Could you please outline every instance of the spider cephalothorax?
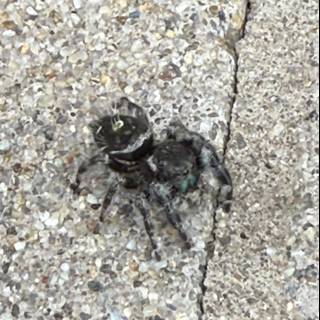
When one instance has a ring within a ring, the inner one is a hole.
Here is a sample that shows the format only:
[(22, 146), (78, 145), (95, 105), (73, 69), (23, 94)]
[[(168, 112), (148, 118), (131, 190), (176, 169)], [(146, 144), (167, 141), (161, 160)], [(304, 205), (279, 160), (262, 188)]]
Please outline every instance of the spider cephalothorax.
[(120, 183), (126, 188), (137, 189), (142, 196), (136, 198), (136, 206), (143, 215), (145, 226), (153, 248), (156, 253), (157, 246), (153, 238), (153, 226), (148, 208), (146, 206), (146, 201), (155, 200), (164, 207), (169, 221), (176, 228), (188, 247), (192, 246), (191, 242), (184, 228), (179, 214), (172, 204), (173, 198), (196, 189), (201, 172), (210, 167), (221, 184), (220, 202), (226, 212), (230, 209), (232, 197), (232, 181), (228, 172), (218, 157), (213, 146), (199, 134), (188, 130), (180, 121), (172, 121), (167, 130), (167, 135), (162, 142), (154, 142), (148, 119), (142, 108), (131, 102), (123, 97), (116, 106), (115, 115), (108, 115), (94, 122), (90, 125), (96, 143), (101, 152), (81, 165), (78, 171), (75, 183), (71, 186), (75, 193), (80, 191), (80, 177), (90, 166), (102, 161), (106, 163), (106, 167), (118, 173), (121, 179), (115, 177), (109, 188), (102, 204), (101, 221)]
[(122, 98), (116, 106), (115, 115), (108, 115), (94, 122), (89, 126), (92, 128), (94, 139), (100, 149), (114, 159), (132, 161), (138, 160), (146, 154), (152, 145), (152, 132), (147, 118), (141, 108), (124, 98)]

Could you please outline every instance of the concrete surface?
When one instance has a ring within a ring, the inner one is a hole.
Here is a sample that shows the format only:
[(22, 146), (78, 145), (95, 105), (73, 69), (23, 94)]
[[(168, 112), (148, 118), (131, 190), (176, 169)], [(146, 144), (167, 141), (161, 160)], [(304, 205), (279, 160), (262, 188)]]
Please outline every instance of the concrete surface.
[[(319, 222), (316, 214), (318, 165), (317, 158), (317, 55), (315, 41), (317, 34), (316, 2), (253, 1), (244, 39), (237, 48), (239, 61), (234, 50), (246, 18), (247, 1), (177, 0), (132, 1), (122, 0), (46, 0), (4, 1), (0, 4), (0, 319), (55, 319), (162, 320), (235, 319), (316, 319), (318, 264), (317, 243)], [(231, 169), (236, 188), (235, 201), (231, 216), (218, 211), (214, 223), (216, 183), (207, 171), (200, 182), (200, 190), (181, 203), (185, 224), (196, 246), (187, 252), (173, 229), (167, 224), (159, 207), (152, 208), (157, 230), (156, 238), (161, 247), (162, 262), (150, 258), (150, 247), (140, 216), (129, 202), (135, 196), (122, 191), (115, 197), (107, 224), (98, 224), (99, 211), (94, 209), (101, 200), (108, 183), (102, 167), (95, 168), (84, 180), (91, 192), (75, 198), (68, 188), (80, 162), (95, 151), (87, 124), (110, 110), (111, 103), (122, 96), (126, 96), (149, 111), (156, 137), (160, 139), (171, 116), (178, 115), (188, 127), (201, 133), (215, 145), (220, 155), (227, 151), (226, 163)], [(213, 229), (217, 235), (214, 255), (207, 266), (212, 249)]]
[(238, 81), (236, 101), (232, 113), (231, 133), (226, 162), (230, 164), (235, 186), (235, 197), (232, 215), (217, 214), (215, 253), (209, 264), (206, 284), (208, 288), (205, 299), (205, 320), (228, 319), (319, 319), (319, 218), (318, 214), (319, 192), (318, 180), (319, 176), (319, 113), (318, 64), (319, 58), (318, 1), (252, 1), (244, 38), (237, 46), (239, 56), (237, 77)]
[(201, 133), (213, 143), (221, 156), (228, 133), (228, 127), (234, 92), (235, 57), (233, 47), (240, 34), (245, 18), (246, 0), (227, 1), (159, 0), (155, 1), (99, 0), (86, 1), (80, 0), (0, 1), (0, 129), (0, 244), (1, 267), (0, 296), (0, 319), (159, 319), (179, 319), (198, 320), (202, 315), (203, 278), (207, 260), (206, 244), (212, 240), (213, 216), (217, 186), (209, 171), (204, 174), (197, 191), (180, 205), (185, 225), (195, 244), (191, 251), (185, 250), (176, 233), (167, 223), (161, 208), (154, 206), (151, 212), (156, 222), (156, 238), (161, 248), (162, 261), (158, 262), (151, 258), (148, 238), (144, 230), (142, 219), (129, 202), (135, 196), (121, 190), (116, 196), (105, 224), (99, 224), (99, 211), (95, 210), (107, 188), (108, 181), (102, 167), (96, 168), (83, 179), (90, 192), (74, 198), (68, 187), (80, 163), (96, 151), (87, 124), (110, 110), (112, 103), (124, 95), (142, 106), (149, 112), (156, 137), (161, 139), (165, 127), (173, 115), (178, 115), (188, 127)]

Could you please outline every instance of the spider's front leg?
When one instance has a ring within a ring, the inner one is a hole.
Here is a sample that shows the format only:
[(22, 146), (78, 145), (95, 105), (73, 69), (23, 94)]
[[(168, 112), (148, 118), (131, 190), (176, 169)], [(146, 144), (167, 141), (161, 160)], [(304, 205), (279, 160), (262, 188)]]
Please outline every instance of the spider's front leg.
[(190, 147), (196, 155), (198, 160), (198, 164), (200, 169), (211, 168), (214, 175), (219, 181), (221, 185), (221, 189), (219, 201), (222, 205), (224, 210), (228, 213), (230, 211), (233, 194), (233, 186), (232, 179), (228, 171), (221, 160), (219, 158), (214, 147), (203, 137), (199, 134), (195, 132), (190, 131), (182, 124), (180, 120), (176, 119), (170, 124), (167, 130), (167, 134), (169, 138), (173, 139)]
[[(136, 207), (140, 212), (142, 214), (145, 227), (147, 233), (151, 243), (153, 251), (157, 260), (160, 262), (161, 258), (157, 251), (158, 247), (154, 239), (154, 227), (152, 222), (148, 204), (147, 202), (148, 196), (147, 192), (144, 192), (142, 197), (137, 198), (135, 202)], [(100, 217), (100, 222), (104, 222), (105, 215), (111, 203), (113, 197), (119, 189), (119, 179), (114, 177), (103, 200), (102, 205)], [(133, 181), (131, 177), (125, 177), (122, 181), (123, 186), (130, 189), (137, 187), (137, 181)]]
[(150, 213), (150, 209), (147, 203), (147, 199), (149, 199), (149, 195), (146, 191), (143, 198), (138, 198), (136, 201), (136, 205), (140, 212), (143, 217), (143, 218), (145, 229), (147, 233), (150, 240), (151, 245), (156, 258), (159, 262), (161, 259), (161, 257), (158, 252), (158, 247), (154, 239), (154, 225), (153, 225)]
[(171, 204), (167, 204), (164, 206), (167, 214), (167, 217), (169, 221), (176, 230), (178, 231), (181, 238), (185, 243), (187, 249), (191, 249), (192, 245), (192, 243), (184, 229), (181, 218), (179, 214), (176, 210), (174, 210)]
[(103, 222), (104, 222), (105, 214), (107, 210), (111, 203), (112, 199), (116, 192), (117, 192), (119, 183), (117, 179), (114, 177), (111, 182), (106, 194), (105, 195), (102, 203), (100, 215), (100, 221)]
[(80, 187), (81, 181), (81, 177), (84, 173), (88, 171), (89, 168), (101, 162), (105, 162), (105, 160), (101, 154), (97, 154), (99, 155), (95, 155), (89, 159), (82, 162), (79, 167), (76, 175), (75, 182), (70, 185), (71, 190), (72, 188), (73, 193), (80, 194), (81, 190)]

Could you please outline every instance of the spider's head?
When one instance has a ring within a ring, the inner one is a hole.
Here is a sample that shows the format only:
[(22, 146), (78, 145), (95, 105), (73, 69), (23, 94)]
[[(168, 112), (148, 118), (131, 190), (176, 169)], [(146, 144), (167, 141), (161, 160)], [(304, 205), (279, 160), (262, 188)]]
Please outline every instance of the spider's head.
[(91, 123), (90, 127), (91, 127), (95, 141), (101, 150), (114, 158), (122, 160), (135, 160), (147, 153), (152, 146), (152, 132), (150, 128), (148, 119), (142, 108), (131, 102), (126, 98), (122, 98), (118, 103), (113, 106), (111, 115), (107, 115), (100, 119)]
[(159, 145), (155, 150), (151, 162), (151, 166), (156, 169), (158, 180), (168, 183), (175, 187), (175, 189), (182, 193), (186, 193), (195, 189), (197, 185), (199, 177), (199, 171), (197, 165), (196, 157), (190, 148), (180, 143), (172, 140), (168, 140)]

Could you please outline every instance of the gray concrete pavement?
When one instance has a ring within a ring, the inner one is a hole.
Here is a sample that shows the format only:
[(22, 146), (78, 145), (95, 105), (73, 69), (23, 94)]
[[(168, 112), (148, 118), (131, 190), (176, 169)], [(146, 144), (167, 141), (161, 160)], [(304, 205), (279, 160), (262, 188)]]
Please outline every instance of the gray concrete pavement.
[[(27, 319), (47, 320), (72, 319), (148, 320), (249, 319), (316, 319), (318, 264), (317, 244), (319, 219), (316, 214), (318, 165), (317, 119), (319, 112), (317, 102), (317, 5), (315, 1), (253, 1), (244, 37), (237, 46), (238, 62), (234, 49), (246, 20), (247, 1), (142, 0), (137, 1), (119, 0), (35, 0), (15, 1), (0, 1), (0, 320)], [(96, 152), (88, 126), (90, 121), (109, 111), (111, 103), (125, 95), (149, 112), (156, 138), (163, 139), (165, 127), (173, 116), (179, 116), (186, 125), (209, 139), (221, 156), (227, 151), (226, 163), (231, 170), (235, 185), (235, 200), (231, 215), (218, 211), (214, 225), (217, 185), (210, 172), (205, 172), (199, 184), (199, 190), (180, 203), (184, 224), (194, 242), (194, 247), (188, 252), (173, 228), (169, 226), (161, 209), (155, 205), (151, 210), (162, 257), (160, 263), (150, 256), (150, 247), (141, 216), (129, 202), (135, 196), (122, 190), (115, 196), (106, 223), (100, 225), (98, 206), (108, 185), (103, 166), (98, 167), (86, 176), (85, 183), (90, 190), (75, 198), (68, 187), (80, 162)], [(216, 234), (215, 249), (212, 253), (213, 229)], [(215, 254), (207, 265), (211, 253)]]
[(110, 111), (113, 102), (124, 95), (141, 106), (149, 113), (156, 139), (164, 138), (164, 129), (172, 117), (178, 115), (188, 127), (202, 134), (214, 144), (221, 156), (224, 149), (234, 91), (235, 58), (232, 44), (238, 37), (245, 18), (246, 1), (145, 0), (141, 1), (115, 0), (47, 0), (0, 1), (0, 275), (0, 319), (104, 319), (119, 320), (132, 319), (198, 320), (202, 315), (202, 284), (207, 257), (206, 244), (212, 240), (213, 218), (217, 185), (210, 172), (205, 172), (199, 184), (200, 188), (177, 207), (182, 213), (185, 226), (194, 243), (192, 250), (185, 250), (184, 244), (168, 222), (162, 209), (154, 204), (149, 209), (155, 223), (155, 238), (160, 248), (161, 263), (150, 256), (150, 243), (144, 228), (142, 217), (130, 203), (137, 196), (121, 189), (115, 196), (104, 224), (99, 223), (100, 212), (96, 209), (108, 187), (108, 180), (103, 167), (98, 166), (84, 178), (84, 186), (90, 188), (78, 197), (73, 196), (69, 187), (79, 164), (96, 152), (88, 125), (94, 119)]
[(218, 211), (217, 217), (215, 254), (210, 263), (206, 282), (207, 290), (205, 301), (206, 320), (221, 319), (282, 319), (319, 319), (319, 252), (319, 219), (318, 212), (319, 190), (318, 182), (319, 174), (319, 113), (318, 64), (319, 58), (318, 1), (269, 1), (252, 1), (244, 37), (236, 46), (239, 55), (237, 95), (232, 114), (231, 134), (226, 161), (230, 164), (235, 186), (235, 199), (231, 216)]

